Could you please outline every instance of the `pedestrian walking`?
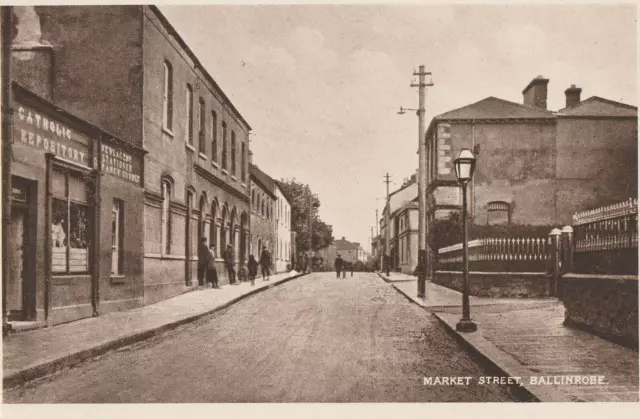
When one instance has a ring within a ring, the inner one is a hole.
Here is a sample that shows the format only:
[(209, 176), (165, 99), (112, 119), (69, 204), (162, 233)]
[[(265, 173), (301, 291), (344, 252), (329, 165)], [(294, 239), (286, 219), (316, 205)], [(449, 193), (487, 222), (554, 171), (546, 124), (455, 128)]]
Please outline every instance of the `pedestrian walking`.
[[(264, 246), (260, 257), (260, 263), (263, 281), (269, 281), (270, 277), (271, 256), (269, 252), (266, 247), (267, 246)], [(266, 280), (265, 278), (266, 275)]]
[(336, 272), (336, 277), (339, 278), (340, 278), (340, 273), (343, 267), (344, 263), (339, 253), (336, 258), (334, 263), (334, 267)]
[(308, 268), (308, 273), (310, 273), (312, 272), (312, 268), (311, 259), (309, 253), (305, 253), (305, 267), (306, 267), (305, 271), (306, 273)]
[(208, 253), (206, 271), (206, 276), (207, 282), (212, 284), (212, 288), (220, 288), (218, 284), (218, 280), (217, 269), (215, 264), (216, 256), (216, 252), (215, 245), (211, 244)]
[(231, 244), (228, 244), (226, 250), (224, 260), (225, 258), (225, 263), (227, 270), (230, 285), (238, 285), (238, 284), (235, 278), (235, 257), (233, 248)]
[(255, 284), (255, 279), (257, 275), (258, 268), (258, 264), (254, 256), (250, 254), (248, 262), (248, 272), (250, 282), (251, 280), (251, 285), (254, 286)]
[(204, 237), (202, 237), (198, 249), (198, 256), (197, 273), (198, 285), (203, 286), (205, 285), (204, 281), (208, 263), (209, 250), (206, 244), (207, 239)]

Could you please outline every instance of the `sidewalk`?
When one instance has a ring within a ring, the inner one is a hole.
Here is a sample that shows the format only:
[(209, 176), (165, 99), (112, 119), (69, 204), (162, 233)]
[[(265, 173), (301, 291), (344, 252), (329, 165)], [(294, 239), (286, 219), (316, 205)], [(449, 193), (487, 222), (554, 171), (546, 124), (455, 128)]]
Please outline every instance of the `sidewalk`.
[(199, 289), (150, 305), (127, 311), (109, 313), (98, 317), (85, 319), (57, 326), (9, 335), (3, 339), (3, 384), (5, 389), (50, 374), (62, 368), (68, 367), (111, 350), (141, 341), (229, 306), (248, 296), (303, 275), (294, 272), (272, 275), (268, 282), (257, 277), (255, 287), (246, 282), (239, 285), (227, 285), (217, 289)]
[[(426, 283), (426, 299), (417, 298), (417, 281), (415, 277), (392, 272), (391, 281), (385, 275), (380, 276), (408, 298), (431, 312), (453, 333), (473, 350), (509, 377), (521, 377), (522, 386), (539, 401), (616, 401), (639, 402), (638, 365), (638, 353), (582, 331), (563, 326), (564, 316), (564, 305), (555, 298), (527, 299), (476, 297), (470, 296), (471, 317), (478, 327), (477, 333), (457, 333), (454, 327), (461, 317), (461, 293), (429, 282)], [(563, 384), (564, 377), (577, 376), (603, 376), (606, 384), (596, 385)], [(542, 385), (540, 377), (545, 377)]]

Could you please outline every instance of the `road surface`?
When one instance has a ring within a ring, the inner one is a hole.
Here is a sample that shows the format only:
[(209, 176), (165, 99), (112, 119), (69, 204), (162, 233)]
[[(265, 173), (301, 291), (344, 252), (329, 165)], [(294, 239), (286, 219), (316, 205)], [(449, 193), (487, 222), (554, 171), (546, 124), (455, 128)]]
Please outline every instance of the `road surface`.
[(498, 385), (478, 385), (475, 378), (469, 386), (423, 385), (424, 377), (481, 376), (489, 373), (465, 352), (433, 317), (398, 293), (393, 287), (372, 273), (357, 273), (344, 279), (336, 279), (334, 273), (314, 273), (252, 296), (224, 310), (139, 344), (118, 350), (25, 386), (4, 391), (4, 403), (132, 403), (293, 402), (488, 402), (513, 400), (508, 391)]

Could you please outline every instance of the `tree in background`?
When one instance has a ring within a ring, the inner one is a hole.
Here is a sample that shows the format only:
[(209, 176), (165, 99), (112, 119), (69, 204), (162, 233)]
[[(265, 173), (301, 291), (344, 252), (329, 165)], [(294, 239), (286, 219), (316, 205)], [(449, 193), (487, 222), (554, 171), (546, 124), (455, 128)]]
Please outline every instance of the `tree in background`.
[[(308, 184), (303, 184), (298, 182), (294, 179), (288, 180), (282, 179), (277, 183), (291, 204), (291, 228), (296, 234), (296, 254), (309, 251), (309, 214), (310, 210), (313, 221), (312, 232), (312, 246), (313, 250), (317, 250), (332, 244), (334, 240), (333, 235), (332, 226), (321, 220), (318, 213), (321, 204), (319, 198), (314, 194)], [(311, 209), (309, 205), (309, 196), (311, 193)]]

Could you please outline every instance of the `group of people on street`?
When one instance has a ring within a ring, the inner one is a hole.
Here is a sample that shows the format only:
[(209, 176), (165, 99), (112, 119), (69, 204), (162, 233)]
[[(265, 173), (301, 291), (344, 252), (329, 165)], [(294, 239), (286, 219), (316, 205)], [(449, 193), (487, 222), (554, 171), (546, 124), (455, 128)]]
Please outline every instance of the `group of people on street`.
[[(223, 260), (228, 276), (230, 285), (238, 285), (243, 280), (247, 279), (251, 281), (251, 285), (255, 285), (255, 279), (258, 272), (258, 263), (261, 267), (263, 280), (268, 281), (270, 278), (271, 254), (264, 245), (259, 262), (251, 254), (247, 264), (248, 278), (245, 278), (242, 270), (236, 279), (235, 264), (235, 255), (233, 246), (229, 244), (223, 253)], [(203, 286), (207, 283), (211, 283), (212, 288), (220, 288), (218, 281), (218, 275), (216, 265), (216, 249), (214, 243), (207, 247), (207, 239), (202, 237), (198, 250), (198, 285)]]
[(350, 270), (351, 274), (352, 277), (353, 275), (353, 263), (350, 263), (342, 259), (340, 254), (338, 254), (335, 260), (334, 265), (336, 272), (336, 278), (340, 278), (341, 271), (342, 273), (342, 278), (346, 278), (346, 274), (347, 270)]

